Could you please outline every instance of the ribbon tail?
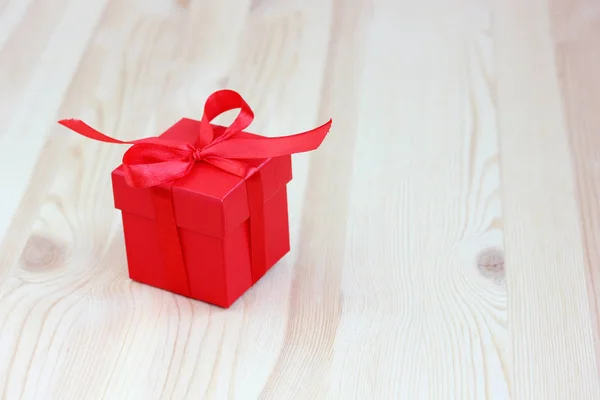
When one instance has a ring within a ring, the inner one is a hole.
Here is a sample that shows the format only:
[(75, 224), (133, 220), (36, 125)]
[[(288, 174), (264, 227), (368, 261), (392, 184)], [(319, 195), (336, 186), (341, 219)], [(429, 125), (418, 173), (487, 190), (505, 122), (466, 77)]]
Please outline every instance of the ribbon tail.
[(118, 140), (103, 134), (82, 121), (77, 119), (64, 119), (57, 122), (81, 135), (89, 138), (94, 140), (108, 143), (123, 144), (132, 144), (132, 142), (126, 142)]
[(331, 127), (332, 122), (330, 119), (328, 122), (318, 127), (308, 131), (292, 135), (280, 137), (246, 136), (237, 137), (233, 136), (226, 140), (208, 146), (202, 152), (202, 157), (216, 157), (234, 159), (255, 159), (275, 157), (311, 151), (319, 147), (328, 133)]
[(158, 137), (151, 137), (127, 141), (122, 141), (104, 134), (93, 128), (81, 120), (77, 119), (63, 119), (58, 121), (58, 123), (85, 137), (101, 142), (117, 144), (154, 144), (162, 146), (183, 149), (187, 149), (191, 148), (188, 144), (173, 140), (166, 139)]

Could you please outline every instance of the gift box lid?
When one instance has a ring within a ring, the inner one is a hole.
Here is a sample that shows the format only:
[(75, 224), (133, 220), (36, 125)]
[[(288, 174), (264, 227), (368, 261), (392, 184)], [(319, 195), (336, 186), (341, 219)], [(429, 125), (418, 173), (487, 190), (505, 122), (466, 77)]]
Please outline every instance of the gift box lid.
[[(172, 183), (172, 198), (176, 223), (178, 227), (195, 231), (202, 234), (219, 237), (226, 237), (229, 231), (245, 221), (249, 216), (248, 203), (245, 178), (234, 175), (205, 162), (197, 162), (189, 173)], [(151, 190), (164, 190), (168, 188), (168, 184), (143, 189), (130, 187), (125, 181), (123, 167), (122, 164), (112, 172), (113, 191), (115, 207), (119, 210), (154, 220), (154, 205)], [(263, 203), (267, 200), (292, 179), (291, 157), (288, 155), (279, 157), (245, 161), (258, 169), (255, 173), (261, 173), (263, 185)], [(162, 138), (193, 142), (194, 135), (199, 129), (200, 121), (183, 118), (162, 134)], [(213, 125), (216, 137), (223, 132), (224, 127)], [(245, 131), (236, 135), (257, 136)]]

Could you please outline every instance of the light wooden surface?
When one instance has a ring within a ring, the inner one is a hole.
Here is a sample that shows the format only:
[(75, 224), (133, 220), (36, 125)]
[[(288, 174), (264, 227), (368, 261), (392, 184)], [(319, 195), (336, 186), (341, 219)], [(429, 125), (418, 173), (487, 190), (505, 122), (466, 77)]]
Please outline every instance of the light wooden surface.
[[(425, 0), (218, 0), (0, 0), (0, 399), (551, 399), (572, 400), (599, 399), (600, 219), (600, 2), (593, 0)], [(220, 87), (238, 90), (248, 99), (257, 116), (251, 131), (274, 136), (305, 130), (332, 117), (335, 125), (323, 146), (314, 153), (295, 156), (289, 203), (293, 251), (229, 310), (223, 310), (132, 282), (127, 277), (119, 214), (113, 207), (109, 175), (126, 148), (90, 142), (55, 124), (59, 118), (79, 117), (122, 140), (159, 134), (180, 117), (200, 118), (205, 97)]]

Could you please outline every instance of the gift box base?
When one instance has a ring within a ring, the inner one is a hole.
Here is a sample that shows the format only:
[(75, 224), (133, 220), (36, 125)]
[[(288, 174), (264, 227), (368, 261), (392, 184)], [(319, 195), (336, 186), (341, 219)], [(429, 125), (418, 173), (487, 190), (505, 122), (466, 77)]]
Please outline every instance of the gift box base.
[[(151, 286), (153, 290), (157, 289), (166, 292), (178, 295), (195, 300), (201, 301), (208, 304), (224, 309), (228, 309), (236, 303), (243, 295), (245, 293), (254, 286), (254, 284), (247, 288), (236, 297), (229, 303), (213, 303), (204, 299), (196, 297), (189, 296), (183, 293), (178, 293), (175, 291), (165, 289), (157, 286), (151, 285), (145, 282), (139, 281), (129, 274), (129, 278), (133, 281), (147, 286)], [(286, 256), (289, 250), (284, 253), (275, 261), (274, 266)], [(267, 275), (271, 268), (269, 268), (263, 276)]]
[[(235, 228), (224, 238), (215, 237), (198, 233), (189, 229), (178, 228), (179, 237), (181, 242), (189, 286), (189, 293), (182, 293), (176, 286), (169, 283), (169, 266), (165, 264), (155, 221), (135, 214), (123, 211), (122, 216), (129, 275), (132, 280), (224, 308), (228, 308), (255, 283), (263, 274), (253, 280), (250, 253), (250, 241), (249, 220), (245, 221)], [(290, 250), (287, 204), (287, 192), (285, 186), (264, 203), (265, 246), (266, 266), (265, 273)]]

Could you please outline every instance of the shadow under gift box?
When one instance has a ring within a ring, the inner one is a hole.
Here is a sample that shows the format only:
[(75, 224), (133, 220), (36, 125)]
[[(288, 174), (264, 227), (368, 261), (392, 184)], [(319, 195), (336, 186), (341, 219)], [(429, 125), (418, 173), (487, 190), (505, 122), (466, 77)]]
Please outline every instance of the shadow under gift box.
[[(292, 179), (291, 160), (289, 156), (247, 161), (259, 170), (263, 185), (265, 260), (264, 272), (252, 275), (248, 193), (246, 178), (236, 176), (204, 162), (196, 162), (190, 173), (174, 182), (172, 189), (173, 209), (187, 274), (189, 293), (182, 293), (171, 281), (169, 274), (175, 273), (166, 262), (155, 215), (155, 206), (152, 190), (167, 190), (165, 185), (155, 188), (139, 189), (126, 185), (122, 164), (112, 172), (112, 178), (115, 207), (121, 210), (129, 274), (130, 279), (152, 286), (226, 308), (232, 304), (281, 258), (290, 250), (286, 184)], [(183, 139), (199, 129), (199, 121), (183, 118), (160, 136), (167, 139)]]

